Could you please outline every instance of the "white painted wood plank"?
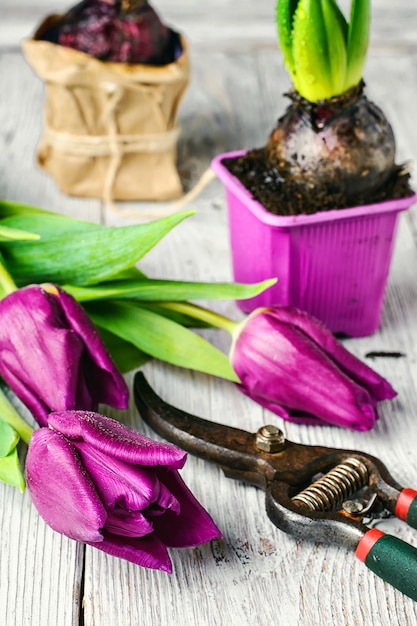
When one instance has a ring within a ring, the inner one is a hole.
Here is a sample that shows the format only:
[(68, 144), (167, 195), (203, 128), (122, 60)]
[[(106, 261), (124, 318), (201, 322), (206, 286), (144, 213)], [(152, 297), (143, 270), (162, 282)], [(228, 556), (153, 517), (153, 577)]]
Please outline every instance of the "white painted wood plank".
[[(177, 622), (186, 626), (277, 624), (304, 626), (417, 624), (417, 605), (378, 579), (344, 549), (295, 541), (274, 528), (265, 515), (263, 493), (225, 478), (220, 470), (190, 456), (182, 475), (223, 531), (224, 538), (201, 548), (173, 552), (174, 575), (144, 570), (88, 548), (86, 552), (84, 612), (85, 626), (167, 626)], [(264, 3), (255, 19), (251, 2), (239, 2), (243, 22), (254, 22), (253, 42), (270, 41), (271, 47), (249, 54), (244, 50), (229, 52), (238, 40), (246, 46), (242, 28), (221, 25), (212, 30), (220, 15), (236, 13), (236, 2), (216, 0), (207, 8), (192, 0), (173, 4), (163, 0), (159, 4), (168, 14), (186, 21), (198, 46), (193, 51), (193, 79), (181, 111), (180, 169), (186, 184), (190, 187), (219, 151), (260, 144), (286, 104), (281, 95), (287, 81), (270, 35), (263, 35), (271, 26)], [(371, 364), (392, 381), (399, 394), (398, 399), (383, 405), (377, 429), (369, 433), (357, 433), (329, 427), (311, 428), (281, 423), (288, 437), (300, 442), (362, 449), (381, 457), (401, 484), (417, 486), (415, 409), (417, 398), (417, 282), (416, 209), (402, 219), (388, 288), (381, 329), (373, 337), (346, 341), (347, 347), (363, 359), (369, 350), (399, 350), (407, 356), (399, 360), (377, 359)], [(47, 529), (27, 500), (9, 487), (0, 488), (1, 559), (0, 564), (0, 598), (10, 611), (6, 626), (49, 626), (77, 624), (83, 549)], [(0, 101), (0, 192), (4, 196), (93, 220), (100, 220), (100, 202), (67, 198), (58, 192), (53, 182), (34, 166), (34, 153), (41, 126), (43, 88), (19, 54), (3, 54), (0, 59), (3, 92), (8, 96)], [(221, 185), (215, 180), (192, 205), (198, 213), (176, 228), (143, 262), (143, 269), (153, 276), (202, 280), (226, 280), (231, 278), (225, 207)], [(262, 424), (277, 419), (241, 395), (231, 384), (153, 362), (144, 368), (150, 381), (164, 398), (190, 412), (254, 431)], [(370, 95), (382, 105), (396, 130), (400, 159), (417, 159), (414, 119), (417, 59), (409, 55), (388, 56), (381, 47), (375, 47), (366, 67)], [(388, 2), (380, 0), (387, 31), (378, 30), (379, 41), (402, 48), (398, 24), (415, 6), (404, 0), (395, 4), (396, 25)], [(39, 0), (32, 5), (20, 1), (6, 7), (18, 28), (60, 4)], [(397, 521), (380, 524), (416, 546), (416, 533)], [(226, 352), (230, 343), (224, 333), (204, 333)], [(221, 302), (215, 308), (229, 316), (241, 316), (234, 304)], [(133, 408), (125, 420), (151, 436)], [(165, 205), (128, 204), (140, 213), (164, 210)], [(109, 224), (132, 222), (107, 210), (103, 219)], [(207, 52), (202, 48), (216, 36), (223, 49)], [(409, 22), (404, 41), (415, 31)], [(1, 22), (0, 37), (4, 35), (8, 22)]]
[(78, 626), (82, 598), (80, 592), (83, 567), (83, 546), (56, 534), (46, 526), (32, 505), (28, 494), (22, 495), (18, 490), (1, 483), (0, 489), (0, 593), (2, 618), (1, 623), (5, 626), (39, 626), (57, 624), (64, 626)]

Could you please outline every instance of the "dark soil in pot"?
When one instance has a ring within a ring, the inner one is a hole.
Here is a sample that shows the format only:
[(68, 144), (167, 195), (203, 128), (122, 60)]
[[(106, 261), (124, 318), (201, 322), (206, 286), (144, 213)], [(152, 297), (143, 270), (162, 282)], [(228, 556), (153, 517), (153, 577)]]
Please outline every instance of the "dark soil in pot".
[(377, 193), (363, 193), (359, 195), (356, 202), (349, 204), (345, 195), (336, 189), (332, 192), (318, 188), (310, 190), (307, 194), (302, 191), (297, 184), (282, 178), (276, 168), (268, 168), (265, 148), (251, 150), (241, 157), (224, 159), (223, 164), (250, 192), (253, 198), (259, 202), (270, 212), (276, 215), (312, 214), (318, 212), (376, 203), (388, 200), (410, 196), (413, 192), (409, 184), (409, 174), (400, 167), (396, 167), (389, 179)]

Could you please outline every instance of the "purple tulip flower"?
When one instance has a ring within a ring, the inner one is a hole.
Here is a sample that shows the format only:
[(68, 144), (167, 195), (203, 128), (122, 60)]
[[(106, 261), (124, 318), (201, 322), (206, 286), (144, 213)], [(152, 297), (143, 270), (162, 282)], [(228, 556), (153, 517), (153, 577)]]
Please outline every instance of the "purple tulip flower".
[(126, 408), (129, 394), (126, 383), (108, 353), (95, 327), (85, 312), (72, 296), (53, 285), (32, 285), (13, 292), (0, 301), (0, 374), (15, 393), (28, 408), (40, 425), (45, 426), (49, 412), (71, 409), (97, 410), (99, 403), (104, 403), (117, 408)]
[(187, 454), (172, 444), (155, 442), (117, 422), (96, 413), (83, 411), (64, 411), (50, 414), (48, 420), (49, 428), (41, 428), (32, 435), (26, 462), (27, 482), (34, 505), (48, 525), (57, 532), (139, 565), (171, 572), (172, 567), (167, 548), (195, 546), (221, 535), (213, 521), (183, 482), (177, 470), (184, 466)]
[(231, 351), (231, 362), (241, 381), (240, 389), (255, 401), (285, 419), (299, 423), (310, 424), (328, 423), (363, 431), (373, 428), (378, 417), (376, 410), (377, 401), (394, 398), (396, 393), (387, 381), (345, 349), (318, 320), (299, 310), (287, 307), (275, 307), (254, 311), (238, 328)]

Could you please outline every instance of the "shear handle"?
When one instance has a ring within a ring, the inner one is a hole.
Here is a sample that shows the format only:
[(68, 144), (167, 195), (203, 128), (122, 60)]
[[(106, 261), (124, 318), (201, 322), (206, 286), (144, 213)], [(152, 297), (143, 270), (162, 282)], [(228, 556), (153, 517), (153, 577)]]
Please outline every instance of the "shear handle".
[(355, 554), (372, 572), (415, 601), (417, 601), (417, 549), (398, 538), (391, 535), (385, 534), (375, 527), (367, 531), (358, 544)]
[(387, 534), (376, 528), (370, 529), (359, 520), (349, 519), (339, 512), (330, 512), (326, 514), (312, 511), (301, 511), (292, 505), (288, 493), (288, 486), (282, 483), (274, 482), (269, 487), (266, 494), (266, 507), (269, 518), (280, 529), (296, 537), (320, 543), (324, 541), (348, 548), (354, 551), (356, 557), (360, 560), (376, 575), (417, 602), (417, 549), (397, 537)]
[(396, 501), (394, 511), (395, 515), (400, 519), (406, 522), (411, 528), (417, 529), (417, 491), (409, 488), (403, 488), (401, 491)]

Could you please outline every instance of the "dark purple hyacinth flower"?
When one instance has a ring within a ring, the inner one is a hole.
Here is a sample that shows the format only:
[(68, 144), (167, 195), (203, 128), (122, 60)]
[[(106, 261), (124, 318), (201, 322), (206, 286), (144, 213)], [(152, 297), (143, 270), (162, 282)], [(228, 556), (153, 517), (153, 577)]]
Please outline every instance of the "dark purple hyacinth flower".
[(288, 307), (276, 307), (254, 311), (238, 328), (231, 351), (231, 362), (241, 381), (240, 389), (258, 403), (285, 419), (299, 423), (310, 424), (329, 423), (357, 430), (367, 430), (373, 427), (378, 416), (376, 409), (377, 402), (395, 397), (396, 393), (386, 380), (346, 350), (321, 323), (304, 312)]
[(76, 411), (50, 413), (48, 420), (49, 428), (41, 428), (32, 435), (26, 462), (27, 482), (33, 502), (42, 517), (52, 529), (73, 539), (93, 546), (107, 553), (127, 560), (142, 566), (172, 572), (172, 567), (167, 548), (196, 546), (221, 535), (211, 518), (198, 502), (184, 483), (177, 470), (184, 466), (187, 453), (170, 444), (155, 442), (115, 421), (93, 412)]
[(163, 24), (154, 9), (146, 2), (132, 2), (132, 7), (126, 7), (125, 3), (115, 0), (84, 0), (71, 9), (62, 19), (59, 25), (56, 37), (58, 44), (79, 50), (104, 61), (163, 65), (174, 61), (180, 52), (178, 35), (169, 28)]
[(41, 426), (47, 425), (47, 415), (52, 411), (71, 409), (97, 410), (99, 403), (107, 404), (116, 408), (126, 408), (129, 394), (126, 383), (115, 365), (90, 319), (74, 298), (54, 285), (33, 285), (15, 291), (0, 301), (0, 374), (15, 393), (28, 408)]

